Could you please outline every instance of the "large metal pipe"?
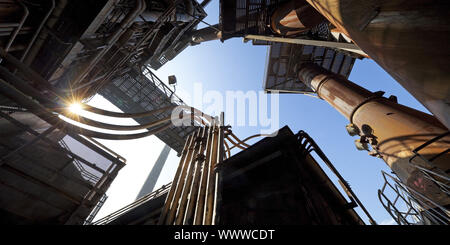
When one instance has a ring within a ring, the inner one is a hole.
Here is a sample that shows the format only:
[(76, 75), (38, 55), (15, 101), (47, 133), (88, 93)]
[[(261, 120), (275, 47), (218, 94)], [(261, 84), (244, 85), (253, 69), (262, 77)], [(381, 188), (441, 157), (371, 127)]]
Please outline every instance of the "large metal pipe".
[[(197, 205), (193, 222), (194, 225), (201, 225), (203, 224), (204, 212), (204, 208), (206, 197), (207, 184), (208, 176), (208, 171), (210, 163), (211, 157), (211, 152), (213, 131), (213, 127), (208, 127), (207, 131), (208, 129), (207, 141), (205, 159), (203, 165), (201, 179), (200, 186), (197, 199), (198, 200), (196, 205)], [(187, 218), (187, 224), (191, 224), (189, 215)]]
[[(392, 100), (382, 97), (382, 93), (373, 93), (355, 84), (343, 77), (333, 74), (314, 64), (310, 63), (300, 67), (299, 74), (299, 79), (316, 92), (321, 99), (325, 100), (349, 120), (356, 129), (355, 130), (361, 137), (361, 141), (366, 141), (371, 144), (373, 149), (371, 153), (379, 154), (388, 165), (405, 184), (426, 195), (434, 201), (442, 205), (450, 204), (450, 198), (438, 190), (437, 186), (429, 180), (416, 168), (408, 162), (414, 155), (413, 150), (435, 137), (447, 132), (447, 128), (434, 117), (430, 115), (399, 104)], [(421, 151), (421, 155), (428, 159), (441, 153), (448, 149), (450, 142), (450, 137), (445, 137), (440, 141), (433, 144)], [(433, 165), (447, 173), (450, 168), (450, 153), (448, 152), (433, 161)], [(427, 168), (431, 168), (428, 163), (418, 159), (413, 163)]]
[(186, 160), (189, 154), (191, 146), (193, 145), (194, 134), (190, 134), (187, 138), (184, 145), (181, 158), (180, 159), (179, 165), (175, 174), (174, 179), (172, 182), (172, 184), (168, 194), (162, 211), (159, 219), (158, 222), (159, 225), (165, 224), (165, 221), (168, 213), (173, 205), (172, 204), (174, 201), (175, 194), (179, 184), (180, 177), (182, 174)]
[(100, 114), (104, 116), (114, 117), (123, 118), (140, 118), (149, 116), (166, 111), (173, 109), (178, 106), (176, 105), (172, 105), (156, 109), (149, 111), (134, 113), (129, 113), (115, 112), (102, 109), (91, 106), (87, 104), (82, 104), (82, 109), (93, 113)]
[[(179, 225), (184, 224), (185, 215), (189, 208), (188, 201), (188, 195), (192, 201), (191, 204), (196, 200), (198, 189), (198, 184), (196, 188), (195, 186), (196, 182), (198, 183), (198, 176), (200, 176), (200, 169), (201, 165), (199, 160), (201, 155), (202, 155), (205, 148), (205, 144), (204, 140), (206, 135), (206, 128), (204, 127), (199, 129), (200, 133), (199, 137), (196, 139), (197, 143), (195, 147), (195, 153), (192, 157), (191, 161), (191, 165), (188, 176), (186, 179), (186, 181), (180, 203), (177, 216), (175, 220), (175, 225)], [(193, 206), (190, 207), (193, 208)]]
[(192, 44), (199, 44), (203, 42), (215, 40), (219, 40), (222, 36), (222, 32), (218, 29), (219, 27), (218, 23), (214, 25), (197, 30), (194, 31), (190, 33), (191, 43)]
[(173, 224), (174, 219), (179, 206), (179, 203), (182, 192), (185, 185), (186, 176), (190, 173), (187, 171), (191, 168), (192, 158), (195, 154), (196, 148), (198, 144), (197, 140), (200, 135), (200, 131), (198, 130), (194, 133), (193, 139), (193, 143), (189, 148), (188, 154), (184, 163), (181, 175), (177, 184), (177, 188), (175, 192), (172, 204), (169, 210), (167, 215), (166, 220), (163, 220), (164, 224), (169, 225)]
[(213, 142), (211, 158), (210, 165), (208, 171), (208, 185), (207, 190), (206, 203), (204, 221), (204, 225), (209, 225), (213, 224), (213, 216), (215, 211), (214, 208), (216, 189), (216, 182), (217, 174), (215, 170), (216, 165), (218, 161), (218, 155), (219, 133), (219, 129), (217, 125), (213, 125)]
[(443, 123), (446, 127), (450, 129), (450, 74), (447, 69), (450, 65), (450, 48), (446, 46), (450, 41), (450, 2), (446, 0), (419, 0), (415, 1), (393, 0), (388, 1), (368, 0), (363, 1), (357, 0), (306, 0), (334, 25), (353, 40), (359, 47), (381, 66)]
[(277, 8), (271, 17), (271, 23), (270, 27), (272, 31), (280, 35), (285, 36), (294, 36), (303, 32), (305, 32), (318, 25), (326, 20), (324, 17), (305, 1), (299, 1), (293, 0), (286, 3)]
[(200, 148), (200, 151), (195, 160), (196, 162), (196, 169), (194, 174), (194, 178), (192, 184), (189, 201), (187, 206), (185, 218), (183, 224), (186, 225), (192, 225), (193, 223), (195, 211), (198, 207), (200, 203), (200, 201), (198, 198), (199, 189), (201, 188), (201, 178), (203, 174), (205, 168), (204, 167), (206, 160), (204, 153), (207, 148), (210, 131), (208, 127), (204, 127), (204, 131)]
[(103, 139), (116, 140), (124, 140), (141, 138), (155, 134), (167, 129), (171, 124), (169, 123), (165, 125), (159, 127), (155, 129), (154, 128), (146, 132), (133, 134), (111, 134), (98, 132), (82, 128), (65, 122), (61, 122), (61, 119), (56, 115), (51, 112), (46, 108), (29, 97), (8, 83), (1, 79), (0, 80), (0, 92), (20, 105), (28, 109), (33, 113), (41, 118), (45, 121), (52, 125), (54, 125), (60, 122), (58, 128), (67, 133), (71, 135), (74, 134), (79, 134), (90, 137)]

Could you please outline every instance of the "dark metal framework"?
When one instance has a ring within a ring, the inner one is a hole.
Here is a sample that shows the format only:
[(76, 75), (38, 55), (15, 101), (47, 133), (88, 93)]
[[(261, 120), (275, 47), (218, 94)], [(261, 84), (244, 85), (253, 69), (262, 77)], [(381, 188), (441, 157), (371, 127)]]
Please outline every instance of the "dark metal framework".
[[(65, 134), (54, 126), (49, 127), (44, 132), (40, 133), (15, 118), (15, 113), (7, 113), (0, 111), (0, 121), (4, 127), (7, 122), (12, 127), (22, 130), (23, 133), (1, 137), (0, 144), (1, 160), (0, 165), (1, 187), (2, 203), (1, 208), (9, 213), (6, 219), (21, 223), (37, 223), (82, 224), (85, 219), (106, 191), (118, 172), (125, 164), (124, 159), (117, 155), (111, 154), (109, 149), (105, 149), (87, 139), (80, 136), (74, 138)], [(21, 203), (28, 206), (24, 209), (16, 203)], [(90, 153), (89, 159), (80, 155)], [(76, 150), (71, 150), (68, 145), (75, 146)], [(40, 120), (37, 116), (34, 120)]]
[[(148, 111), (172, 105), (185, 105), (183, 101), (163, 82), (149, 69), (146, 67), (143, 74), (134, 69), (130, 71), (122, 76), (115, 79), (109, 84), (104, 87), (99, 93), (114, 104), (123, 111), (132, 112)], [(192, 126), (175, 126), (171, 125), (168, 129), (155, 135), (173, 149), (179, 153), (182, 151), (186, 137), (195, 130)], [(162, 119), (172, 115), (170, 111), (157, 113), (149, 117), (144, 118), (134, 119), (139, 123), (143, 124), (150, 121)]]
[[(302, 131), (295, 135), (287, 126), (278, 131), (275, 137), (267, 137), (224, 161), (218, 168), (220, 200), (218, 206), (218, 224), (256, 224), (260, 223), (283, 224), (343, 224), (361, 225), (365, 224), (353, 208), (360, 206), (372, 224), (376, 224), (343, 177), (339, 173), (309, 135)], [(348, 199), (344, 197), (343, 193), (335, 186), (316, 160), (316, 154), (336, 176), (344, 191), (348, 195)]]
[(219, 27), (222, 32), (222, 41), (233, 37), (241, 37), (249, 34), (262, 35), (274, 35), (267, 26), (269, 25), (271, 13), (282, 3), (289, 1), (290, 0), (220, 0), (220, 18)]

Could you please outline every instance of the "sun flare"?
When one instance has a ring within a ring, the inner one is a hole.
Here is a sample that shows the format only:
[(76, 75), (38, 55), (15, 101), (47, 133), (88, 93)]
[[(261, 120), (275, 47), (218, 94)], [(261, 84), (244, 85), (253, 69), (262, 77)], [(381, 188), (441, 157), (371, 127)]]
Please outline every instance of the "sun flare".
[(70, 112), (76, 114), (80, 114), (82, 110), (82, 105), (79, 103), (72, 103), (68, 108)]

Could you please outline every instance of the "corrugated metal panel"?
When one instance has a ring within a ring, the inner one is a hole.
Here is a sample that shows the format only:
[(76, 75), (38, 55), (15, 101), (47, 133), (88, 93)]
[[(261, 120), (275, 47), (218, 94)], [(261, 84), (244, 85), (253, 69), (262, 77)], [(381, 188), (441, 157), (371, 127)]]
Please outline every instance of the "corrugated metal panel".
[(335, 73), (340, 74), (348, 78), (355, 61), (355, 58), (330, 48), (305, 45), (300, 45), (284, 43), (272, 43), (269, 49), (268, 59), (266, 62), (266, 75), (264, 83), (264, 87), (265, 91), (270, 92), (295, 93), (311, 93), (314, 92), (297, 79), (297, 70), (300, 65), (305, 62), (313, 62)]

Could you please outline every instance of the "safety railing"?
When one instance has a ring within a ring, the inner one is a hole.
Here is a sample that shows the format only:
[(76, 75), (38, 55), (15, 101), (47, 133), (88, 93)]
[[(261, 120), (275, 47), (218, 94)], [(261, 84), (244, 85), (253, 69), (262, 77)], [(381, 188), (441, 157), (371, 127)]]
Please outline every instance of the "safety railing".
[(86, 219), (83, 225), (87, 225), (91, 224), (93, 220), (99, 211), (106, 201), (108, 197), (106, 194), (103, 194), (96, 206), (94, 208)]
[[(446, 172), (446, 170), (441, 169), (434, 164), (434, 161), (439, 158), (450, 152), (450, 147), (435, 155), (429, 158), (427, 158), (420, 154), (420, 152), (428, 147), (434, 143), (438, 142), (443, 139), (447, 136), (450, 135), (450, 131), (439, 135), (429, 140), (412, 151), (414, 154), (409, 160), (410, 165), (419, 170), (423, 175), (423, 176), (437, 185), (441, 191), (447, 195), (450, 195), (450, 176)], [(416, 158), (420, 158), (425, 166), (421, 166), (413, 162)]]
[(402, 183), (399, 179), (390, 175), (383, 171), (382, 174), (384, 181), (383, 187), (378, 192), (378, 196), (381, 203), (397, 224), (402, 225), (415, 225), (419, 224), (436, 225), (446, 225), (450, 224), (450, 211), (436, 203), (419, 192)]
[(171, 183), (164, 185), (160, 188), (146, 195), (132, 203), (106, 216), (90, 224), (95, 225), (105, 225), (113, 221), (132, 210), (141, 205), (164, 194), (168, 192), (171, 186)]
[(300, 152), (305, 156), (310, 154), (314, 151), (338, 179), (339, 184), (340, 184), (348, 196), (351, 201), (350, 206), (359, 206), (365, 214), (369, 220), (372, 225), (377, 225), (376, 221), (373, 219), (368, 211), (353, 191), (348, 183), (341, 175), (331, 162), (316, 143), (307, 133), (301, 130), (297, 134), (297, 139), (300, 144)]

